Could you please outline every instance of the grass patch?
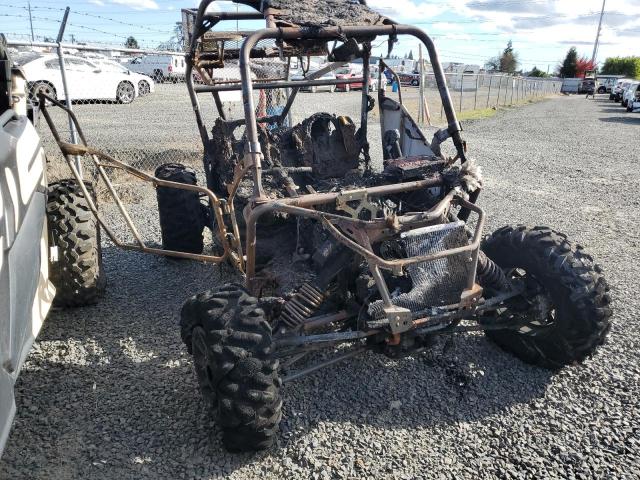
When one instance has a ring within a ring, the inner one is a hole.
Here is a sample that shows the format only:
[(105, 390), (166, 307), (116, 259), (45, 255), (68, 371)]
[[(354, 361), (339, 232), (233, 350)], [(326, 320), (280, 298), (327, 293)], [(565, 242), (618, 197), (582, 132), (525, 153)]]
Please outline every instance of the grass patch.
[(496, 115), (498, 110), (495, 108), (487, 108), (483, 109), (463, 111), (457, 114), (458, 119), (459, 121), (484, 119), (492, 117)]

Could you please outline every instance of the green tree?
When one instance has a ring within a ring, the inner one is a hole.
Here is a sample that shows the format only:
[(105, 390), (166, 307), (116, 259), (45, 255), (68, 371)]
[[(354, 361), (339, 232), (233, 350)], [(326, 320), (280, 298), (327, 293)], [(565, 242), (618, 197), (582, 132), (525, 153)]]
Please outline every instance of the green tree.
[(413, 60), (414, 56), (413, 58), (413, 53), (411, 49), (410, 51), (407, 58), (410, 60)]
[(138, 49), (139, 47), (138, 41), (133, 36), (129, 36), (126, 40), (124, 46), (127, 48)]
[(487, 70), (497, 70), (506, 73), (515, 73), (519, 64), (519, 58), (513, 47), (512, 41), (510, 40), (507, 45), (507, 46), (498, 56), (490, 58), (486, 63)]
[(500, 71), (507, 73), (514, 73), (517, 69), (519, 63), (517, 53), (514, 51), (511, 39), (502, 53), (500, 60)]
[(607, 58), (602, 69), (602, 74), (613, 75), (623, 75), (632, 78), (640, 78), (640, 57), (631, 56), (633, 57), (613, 57)]
[(576, 47), (571, 47), (567, 53), (567, 54), (559, 69), (559, 76), (563, 78), (572, 78), (576, 77), (577, 71), (578, 55)]
[(534, 66), (532, 70), (526, 75), (530, 77), (534, 77), (543, 78), (548, 77), (548, 74)]

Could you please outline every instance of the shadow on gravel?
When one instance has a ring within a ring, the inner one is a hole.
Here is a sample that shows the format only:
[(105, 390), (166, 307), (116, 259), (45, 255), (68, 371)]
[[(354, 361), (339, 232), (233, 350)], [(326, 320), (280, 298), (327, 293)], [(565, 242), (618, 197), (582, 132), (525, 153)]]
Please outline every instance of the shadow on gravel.
[(518, 404), (531, 403), (544, 396), (551, 373), (527, 366), (497, 349), (480, 334), (438, 340), (429, 352), (396, 361), (371, 353), (323, 370), (283, 388), (284, 414), (279, 444), (273, 450), (255, 455), (230, 455), (222, 449), (219, 431), (204, 410), (190, 359), (179, 337), (177, 321), (182, 303), (187, 297), (221, 282), (219, 269), (194, 262), (182, 262), (105, 247), (104, 262), (109, 281), (106, 297), (97, 306), (52, 312), (18, 382), (17, 387), (18, 415), (0, 469), (9, 478), (19, 478), (19, 473), (28, 470), (39, 474), (33, 478), (96, 478), (108, 475), (112, 478), (196, 478), (227, 474), (269, 456), (278, 462), (284, 447), (308, 442), (335, 423), (390, 430), (407, 430), (452, 425), (463, 428), (474, 422), (494, 421), (491, 417)]
[(619, 123), (631, 125), (640, 125), (640, 114), (636, 113), (628, 113), (628, 116), (620, 117), (602, 117), (598, 120), (608, 123)]
[(623, 107), (620, 105), (616, 106), (612, 106), (603, 108), (600, 109), (601, 112), (606, 113), (625, 113), (626, 111), (625, 107)]

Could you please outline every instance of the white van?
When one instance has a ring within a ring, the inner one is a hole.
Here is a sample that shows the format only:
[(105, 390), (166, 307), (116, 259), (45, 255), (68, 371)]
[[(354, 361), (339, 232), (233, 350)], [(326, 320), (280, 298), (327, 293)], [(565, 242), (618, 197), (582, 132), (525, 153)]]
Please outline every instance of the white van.
[(151, 54), (133, 59), (127, 66), (132, 71), (150, 76), (155, 82), (160, 83), (167, 81), (175, 82), (184, 80), (186, 69), (185, 59), (183, 55), (159, 55)]

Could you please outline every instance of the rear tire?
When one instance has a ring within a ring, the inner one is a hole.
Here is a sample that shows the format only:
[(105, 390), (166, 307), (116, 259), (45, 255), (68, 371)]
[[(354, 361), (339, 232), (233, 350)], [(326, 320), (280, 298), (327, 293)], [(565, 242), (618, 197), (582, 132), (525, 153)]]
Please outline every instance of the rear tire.
[(50, 83), (46, 81), (38, 81), (29, 86), (29, 98), (33, 106), (38, 104), (38, 93), (42, 92), (43, 93), (56, 100), (57, 100), (57, 93), (54, 86)]
[[(599, 345), (603, 344), (611, 326), (610, 319), (611, 315), (609, 289), (601, 269), (580, 246), (570, 243), (565, 235), (544, 227), (531, 228), (520, 226), (500, 228), (484, 242), (483, 251), (506, 272), (516, 269), (524, 271), (526, 280), (533, 279), (543, 292), (535, 297), (537, 307), (545, 312), (545, 323), (516, 330), (487, 330), (485, 334), (502, 348), (528, 363), (551, 369), (557, 369), (569, 364), (581, 362), (591, 355)], [(533, 306), (526, 312), (531, 315)]]
[[(163, 249), (198, 254), (203, 251), (203, 231), (207, 221), (207, 208), (201, 203), (197, 192), (169, 187), (157, 187), (156, 190)], [(155, 172), (155, 176), (160, 179), (190, 185), (196, 185), (197, 181), (195, 171), (178, 163), (168, 163), (158, 167)]]
[(273, 358), (274, 345), (270, 326), (257, 300), (238, 285), (226, 285), (218, 289), (205, 292), (190, 298), (184, 305), (181, 312), (181, 337), (194, 358), (194, 366), (204, 400), (223, 432), (223, 443), (228, 450), (233, 452), (261, 450), (270, 447), (274, 442), (282, 415), (282, 402), (280, 394), (281, 380), (278, 375), (278, 360)]
[[(104, 292), (107, 278), (103, 275), (99, 227), (96, 219), (91, 211), (80, 186), (73, 178), (49, 184), (47, 199), (47, 212), (50, 246), (57, 247), (57, 261), (49, 263), (50, 278), (56, 289), (55, 306), (76, 307), (95, 304)], [(95, 201), (92, 185), (85, 183), (87, 189)]]

